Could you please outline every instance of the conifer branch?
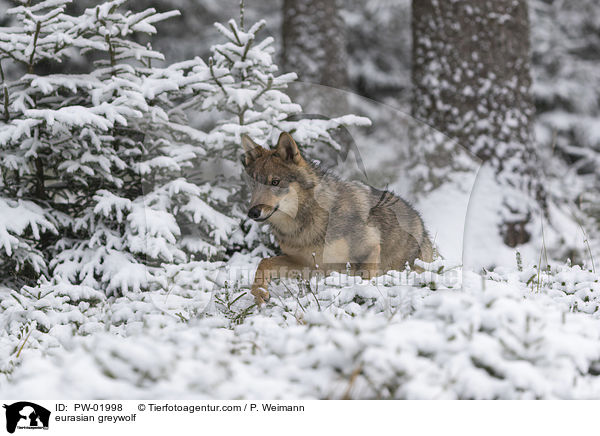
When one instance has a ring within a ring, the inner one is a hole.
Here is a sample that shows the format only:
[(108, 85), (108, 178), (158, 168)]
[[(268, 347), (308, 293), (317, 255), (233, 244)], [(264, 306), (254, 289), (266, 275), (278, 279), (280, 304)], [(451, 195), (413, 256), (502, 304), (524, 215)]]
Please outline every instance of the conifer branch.
[(250, 48), (254, 40), (254, 38), (251, 38), (246, 45), (241, 59), (243, 60), (241, 61), (245, 61)]
[(220, 54), (224, 57), (233, 65), (235, 62), (226, 54), (221, 50), (217, 48), (215, 51)]
[(245, 10), (244, 0), (240, 0), (240, 6), (239, 4), (240, 10), (240, 27), (243, 31), (244, 29), (244, 8)]
[(114, 67), (116, 63), (115, 58), (114, 48), (113, 47), (110, 38), (111, 37), (107, 34), (105, 37), (105, 40), (108, 45), (108, 46), (110, 61), (111, 66)]
[(21, 63), (25, 63), (25, 62), (17, 57), (12, 53), (4, 49), (0, 48), (0, 52), (4, 54), (12, 59), (17, 62)]
[(4, 115), (5, 121), (8, 122), (10, 118), (9, 113), (9, 101), (8, 88), (5, 82), (5, 77), (1, 62), (0, 60), (0, 78), (2, 82), (3, 88), (3, 97)]
[(242, 44), (236, 29), (236, 26), (233, 25), (230, 20), (229, 24), (229, 28), (230, 27), (235, 37), (238, 44), (239, 45), (241, 46)]
[(209, 58), (209, 66), (210, 72), (212, 77), (215, 82), (225, 94), (226, 95), (228, 94), (226, 90), (221, 82), (216, 76), (215, 72), (214, 71), (214, 63), (213, 58)]
[(40, 30), (41, 32), (41, 21), (36, 22), (36, 29), (35, 31), (33, 44), (32, 51), (30, 55), (28, 66), (28, 73), (33, 73), (34, 62), (34, 58), (37, 46)]

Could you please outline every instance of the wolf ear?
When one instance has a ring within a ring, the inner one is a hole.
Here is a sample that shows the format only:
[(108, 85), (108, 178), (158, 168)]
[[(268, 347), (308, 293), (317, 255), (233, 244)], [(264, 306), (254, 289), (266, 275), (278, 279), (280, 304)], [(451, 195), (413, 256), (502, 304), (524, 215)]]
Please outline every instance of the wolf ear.
[(257, 158), (257, 157), (261, 155), (264, 149), (259, 145), (254, 142), (250, 137), (246, 135), (242, 135), (242, 146), (244, 151), (244, 155), (242, 157), (242, 162), (244, 165), (248, 165)]
[(276, 150), (278, 154), (284, 161), (288, 161), (293, 162), (296, 164), (300, 164), (303, 160), (302, 156), (301, 156), (297, 145), (290, 134), (286, 132), (282, 132), (279, 138)]

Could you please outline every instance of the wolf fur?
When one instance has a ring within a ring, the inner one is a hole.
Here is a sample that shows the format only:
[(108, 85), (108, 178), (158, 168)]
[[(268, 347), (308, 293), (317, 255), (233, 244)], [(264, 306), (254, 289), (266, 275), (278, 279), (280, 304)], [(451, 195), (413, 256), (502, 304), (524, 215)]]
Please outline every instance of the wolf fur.
[(304, 159), (291, 135), (282, 132), (275, 150), (263, 148), (246, 136), (241, 137), (245, 153), (242, 160), (252, 188), (252, 195), (248, 216), (257, 221), (268, 223), (284, 255), (264, 259), (259, 263), (251, 291), (257, 303), (261, 304), (269, 298), (268, 286), (272, 279), (309, 275), (316, 272), (327, 274), (333, 271), (349, 271), (368, 279), (391, 270), (402, 270), (408, 262), (412, 267), (416, 258), (431, 263), (433, 256), (433, 248), (421, 217), (406, 201), (391, 192), (379, 190), (358, 182), (343, 181)]

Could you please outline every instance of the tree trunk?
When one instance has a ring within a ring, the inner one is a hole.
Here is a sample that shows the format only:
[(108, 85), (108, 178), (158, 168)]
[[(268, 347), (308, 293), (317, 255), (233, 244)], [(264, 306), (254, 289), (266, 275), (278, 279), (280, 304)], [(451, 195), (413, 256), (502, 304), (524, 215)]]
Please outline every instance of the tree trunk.
[[(340, 12), (341, 0), (284, 0), (283, 5), (282, 39), (283, 45), (281, 64), (284, 71), (297, 73), (299, 81), (317, 84), (339, 89), (346, 89), (348, 85), (345, 25)], [(315, 87), (310, 92), (304, 85), (301, 95), (292, 95), (293, 99), (301, 104), (306, 111), (327, 116), (333, 116), (346, 112), (346, 99), (335, 92), (328, 93), (323, 87)]]
[(285, 70), (296, 72), (300, 80), (338, 88), (343, 88), (347, 86), (346, 45), (343, 20), (340, 14), (340, 0), (283, 0), (283, 15), (282, 32), (283, 42), (282, 65)]
[[(461, 146), (494, 168), (499, 183), (526, 193), (534, 193), (538, 202), (543, 200), (542, 186), (536, 183), (531, 128), (534, 109), (531, 93), (529, 22), (526, 0), (412, 0), (413, 58), (413, 81), (414, 89), (412, 111), (415, 118), (445, 135), (433, 132), (430, 128), (421, 126), (416, 135), (419, 144), (425, 145), (421, 153), (430, 167), (427, 186), (434, 188), (444, 182), (447, 175), (459, 168), (461, 160), (455, 158)], [(501, 230), (506, 244), (512, 247), (528, 241), (530, 235), (525, 229), (531, 215), (531, 204), (505, 196), (503, 200), (503, 222)]]

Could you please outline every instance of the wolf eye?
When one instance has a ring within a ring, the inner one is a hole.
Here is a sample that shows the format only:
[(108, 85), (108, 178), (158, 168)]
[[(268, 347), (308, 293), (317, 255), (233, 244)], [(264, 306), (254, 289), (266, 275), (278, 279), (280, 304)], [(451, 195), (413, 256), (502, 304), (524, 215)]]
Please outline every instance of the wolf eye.
[(274, 179), (271, 181), (271, 185), (274, 186), (275, 186), (279, 185), (280, 181), (279, 179)]

